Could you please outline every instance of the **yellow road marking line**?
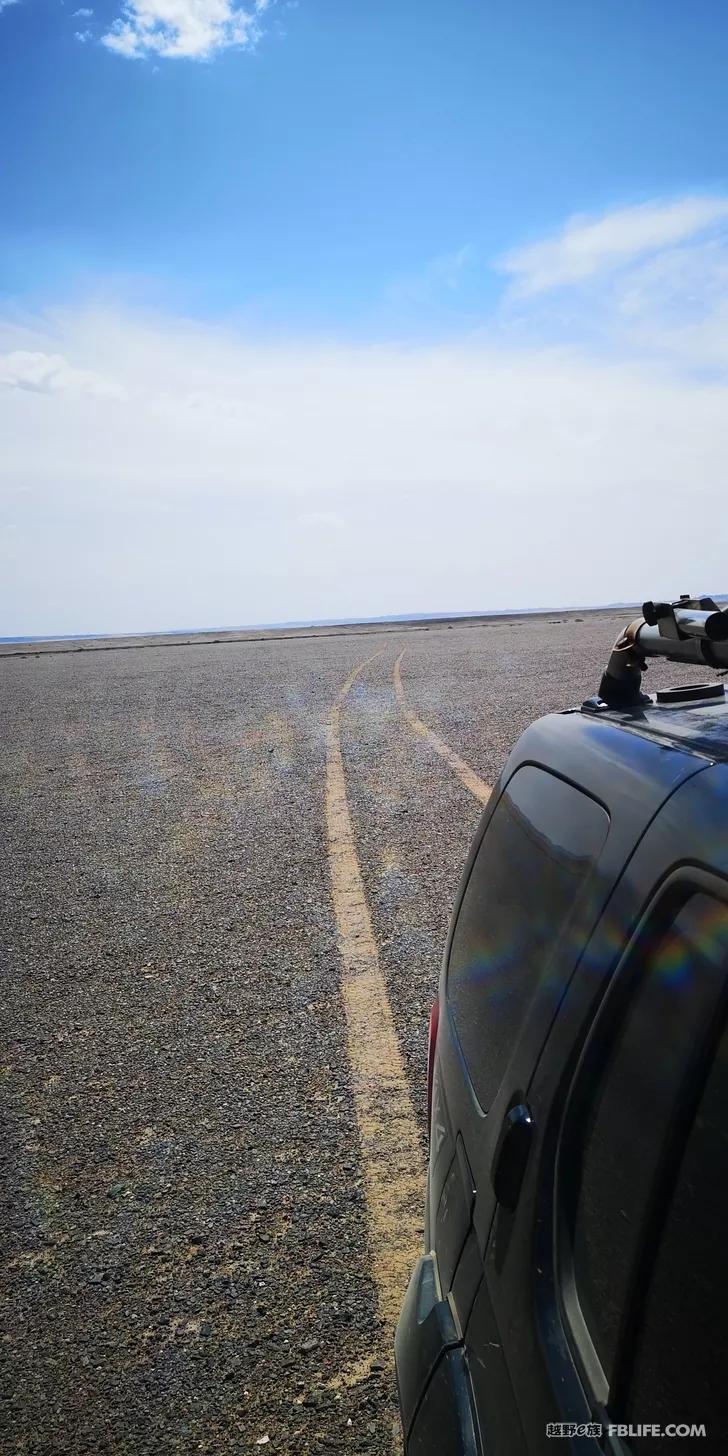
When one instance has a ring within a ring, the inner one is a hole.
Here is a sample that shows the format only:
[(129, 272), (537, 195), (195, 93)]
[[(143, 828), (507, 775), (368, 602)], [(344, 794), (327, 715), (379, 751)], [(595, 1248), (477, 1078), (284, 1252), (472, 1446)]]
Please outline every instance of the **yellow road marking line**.
[(381, 1316), (387, 1327), (394, 1327), (413, 1265), (420, 1253), (424, 1186), (423, 1152), (372, 928), (349, 811), (341, 743), (341, 710), (348, 691), (371, 657), (354, 670), (341, 689), (327, 722), (326, 816), (332, 893), (342, 964), (342, 990), (353, 1091), (361, 1149), (373, 1272)]
[(404, 648), (395, 661), (393, 673), (395, 692), (402, 711), (414, 732), (428, 741), (432, 748), (444, 759), (466, 787), (482, 805), (486, 804), (492, 792), (491, 787), (432, 730), (421, 720), (409, 705), (405, 695), (401, 677), (401, 663), (404, 652)]

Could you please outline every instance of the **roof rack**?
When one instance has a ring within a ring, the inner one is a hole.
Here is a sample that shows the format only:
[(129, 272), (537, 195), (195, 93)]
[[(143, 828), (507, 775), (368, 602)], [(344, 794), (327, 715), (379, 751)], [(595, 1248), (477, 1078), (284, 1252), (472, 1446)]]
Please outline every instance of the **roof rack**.
[(641, 689), (642, 675), (647, 668), (647, 657), (657, 657), (698, 665), (706, 664), (716, 669), (728, 670), (728, 607), (722, 609), (708, 596), (694, 598), (684, 593), (674, 602), (644, 602), (643, 615), (631, 622), (615, 643), (596, 697), (587, 700), (584, 707), (593, 711), (632, 708), (652, 701)]

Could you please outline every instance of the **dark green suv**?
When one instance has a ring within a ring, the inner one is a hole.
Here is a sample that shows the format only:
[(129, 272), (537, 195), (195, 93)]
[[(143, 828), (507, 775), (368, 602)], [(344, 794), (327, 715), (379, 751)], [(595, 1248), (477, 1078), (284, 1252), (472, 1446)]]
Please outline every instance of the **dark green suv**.
[(728, 1380), (725, 1372), (728, 1281), (728, 711), (722, 683), (644, 695), (640, 678), (648, 655), (728, 667), (728, 614), (707, 598), (648, 604), (616, 645), (596, 698), (529, 727), (512, 753), (480, 822), (455, 905), (430, 1032), (430, 1149), (424, 1254), (413, 1273), (395, 1338), (397, 1371), (407, 1456), (530, 1456), (563, 1450), (577, 1456), (728, 1452)]

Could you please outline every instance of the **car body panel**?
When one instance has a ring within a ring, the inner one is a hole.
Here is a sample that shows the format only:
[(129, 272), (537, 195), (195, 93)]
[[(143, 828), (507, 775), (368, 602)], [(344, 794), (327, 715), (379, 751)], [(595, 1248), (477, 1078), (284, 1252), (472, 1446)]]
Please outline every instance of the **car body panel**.
[[(444, 954), (433, 1088), (430, 1167), (426, 1213), (426, 1248), (433, 1253), (440, 1302), (448, 1305), (457, 1331), (478, 1435), (484, 1452), (524, 1453), (543, 1450), (546, 1420), (587, 1421), (594, 1416), (556, 1318), (552, 1261), (547, 1257), (550, 1217), (543, 1175), (554, 1155), (559, 1110), (591, 1019), (655, 883), (675, 865), (677, 846), (705, 867), (728, 867), (728, 768), (720, 761), (728, 755), (728, 715), (725, 709), (690, 710), (623, 714), (554, 713), (524, 732), (508, 760), (481, 819), (461, 880)], [(599, 894), (596, 913), (584, 932), (581, 954), (564, 972), (559, 995), (548, 1009), (536, 995), (518, 1034), (505, 1074), (486, 1114), (475, 1095), (447, 1000), (447, 964), (460, 906), (482, 842), (506, 784), (525, 765), (533, 765), (564, 780), (605, 807), (611, 824), (598, 861)], [(492, 1168), (506, 1114), (517, 1103), (528, 1104), (536, 1128), (517, 1208), (511, 1213), (495, 1200)], [(397, 1336), (397, 1369), (418, 1364), (409, 1346), (419, 1335), (411, 1325)], [(418, 1426), (417, 1453), (439, 1453), (438, 1432)], [(592, 1438), (572, 1437), (572, 1455), (597, 1449)], [(443, 1353), (454, 1369), (455, 1352), (450, 1344)], [(700, 746), (691, 745), (691, 722)], [(423, 1402), (428, 1382), (418, 1392)]]
[[(554, 1264), (553, 1188), (555, 1155), (560, 1126), (576, 1066), (606, 986), (628, 954), (629, 946), (651, 903), (676, 872), (688, 878), (690, 869), (716, 871), (728, 879), (728, 769), (723, 763), (693, 777), (670, 798), (629, 863), (611, 901), (583, 955), (578, 972), (526, 1093), (538, 1132), (516, 1214), (497, 1209), (485, 1261), (485, 1281), (498, 1329), (502, 1331), (517, 1400), (531, 1451), (541, 1451), (546, 1421), (588, 1421), (596, 1418), (575, 1367), (560, 1312)], [(582, 1438), (572, 1449), (599, 1451), (598, 1442)]]
[[(535, 996), (500, 1088), (487, 1114), (482, 1110), (473, 1089), (447, 1001), (447, 965), (454, 927), (475, 860), (502, 790), (523, 765), (532, 764), (550, 772), (562, 771), (560, 776), (604, 805), (610, 817), (610, 828), (597, 867), (601, 893), (594, 918), (602, 916), (614, 886), (654, 816), (676, 788), (707, 767), (706, 761), (679, 748), (659, 747), (639, 735), (628, 736), (608, 724), (574, 715), (551, 715), (526, 731), (511, 755), (479, 826), (457, 897), (445, 952), (441, 986), (433, 1124), (444, 1126), (445, 1134), (435, 1170), (428, 1209), (428, 1228), (431, 1239), (436, 1230), (443, 1183), (439, 1180), (446, 1154), (448, 1171), (459, 1131), (477, 1191), (473, 1223), (480, 1247), (484, 1252), (496, 1206), (490, 1175), (502, 1124), (508, 1109), (522, 1098), (559, 1006), (551, 1007), (546, 1018), (539, 998)], [(562, 996), (575, 969), (575, 964), (565, 968)]]

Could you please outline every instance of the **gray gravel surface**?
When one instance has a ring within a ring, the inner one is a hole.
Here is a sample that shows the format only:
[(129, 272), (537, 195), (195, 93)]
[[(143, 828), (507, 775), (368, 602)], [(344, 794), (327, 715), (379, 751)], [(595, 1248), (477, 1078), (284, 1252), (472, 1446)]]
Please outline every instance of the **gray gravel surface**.
[[(2, 793), (0, 863), (4, 986), (2, 1192), (4, 1235), (2, 1451), (67, 1456), (126, 1453), (390, 1451), (395, 1410), (388, 1329), (381, 1327), (371, 1274), (361, 1168), (349, 1078), (324, 824), (325, 722), (336, 693), (353, 666), (381, 648), (350, 696), (343, 717), (343, 744), (353, 822), (379, 950), (424, 1141), (424, 1045), (449, 910), (480, 807), (431, 747), (404, 723), (392, 691), (392, 663), (402, 645), (404, 686), (413, 709), (489, 782), (521, 730), (534, 716), (592, 693), (623, 614), (608, 613), (356, 635), (8, 657), (1, 664)], [(690, 674), (660, 663), (649, 673), (652, 686)]]
[[(489, 784), (494, 784), (517, 737), (538, 716), (576, 704), (596, 692), (610, 649), (631, 613), (610, 611), (495, 620), (481, 628), (444, 628), (425, 635), (402, 633), (364, 673), (351, 698), (343, 733), (352, 811), (377, 942), (409, 1076), (412, 1097), (423, 1130), (426, 1118), (425, 1062), (429, 1012), (436, 989), (454, 896), (482, 808), (427, 741), (406, 727), (392, 690), (392, 663), (404, 647), (401, 676), (409, 706)], [(676, 681), (703, 681), (707, 671), (653, 660), (644, 683), (650, 691)]]

